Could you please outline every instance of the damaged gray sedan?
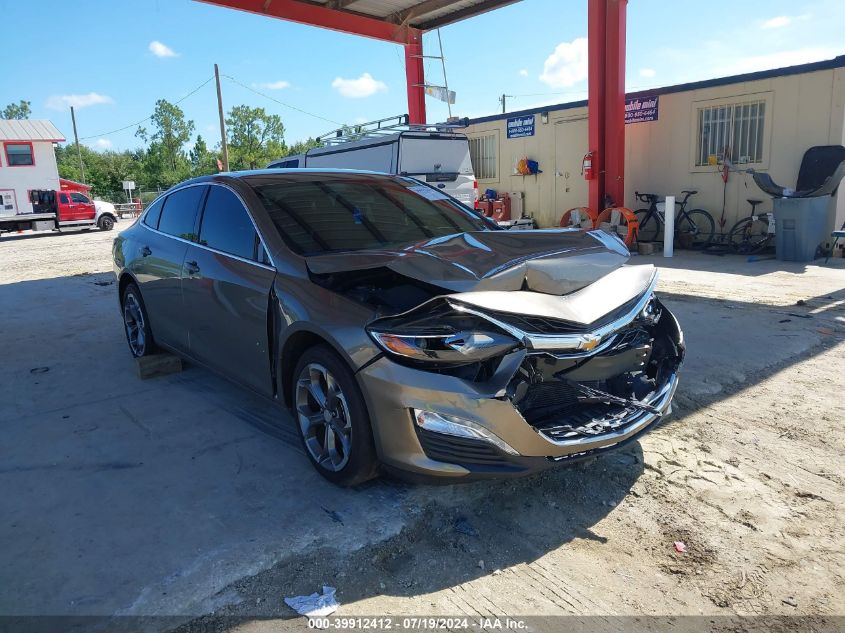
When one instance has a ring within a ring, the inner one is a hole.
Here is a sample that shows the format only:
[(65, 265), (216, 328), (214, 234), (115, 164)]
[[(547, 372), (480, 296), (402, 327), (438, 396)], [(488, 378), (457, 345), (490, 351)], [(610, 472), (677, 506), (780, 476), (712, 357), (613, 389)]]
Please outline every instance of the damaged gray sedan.
[(116, 238), (113, 251), (122, 313), (130, 351), (136, 358), (164, 348), (219, 372), (291, 409), (308, 457), (320, 473), (337, 484), (352, 485), (367, 480), (384, 468), (424, 477), (459, 480), (522, 475), (594, 455), (633, 440), (668, 415), (684, 353), (683, 336), (675, 318), (654, 294), (657, 273), (652, 266), (625, 266), (629, 253), (618, 238), (595, 230), (504, 231), (440, 191), (415, 179), (352, 171), (271, 170), (222, 174), (184, 182), (159, 197), (136, 223)]

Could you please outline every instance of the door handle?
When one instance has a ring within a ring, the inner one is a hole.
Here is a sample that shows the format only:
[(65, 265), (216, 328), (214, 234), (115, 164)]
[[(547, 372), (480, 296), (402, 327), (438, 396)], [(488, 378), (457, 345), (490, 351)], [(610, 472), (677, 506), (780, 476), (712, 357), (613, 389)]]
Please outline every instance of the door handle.
[(191, 261), (186, 263), (186, 269), (189, 274), (192, 275), (199, 273), (200, 269), (196, 261)]
[(147, 246), (143, 246), (141, 250), (142, 257), (146, 257), (152, 254), (152, 253), (151, 249)]

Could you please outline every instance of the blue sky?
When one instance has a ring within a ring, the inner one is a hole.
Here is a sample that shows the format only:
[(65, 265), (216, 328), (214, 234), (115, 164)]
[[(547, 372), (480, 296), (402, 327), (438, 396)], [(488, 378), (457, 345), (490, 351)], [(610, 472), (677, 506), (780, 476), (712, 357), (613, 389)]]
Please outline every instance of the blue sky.
[[(381, 42), (216, 7), (188, 0), (0, 0), (0, 13), (5, 19), (0, 106), (23, 98), (32, 102), (33, 118), (50, 118), (69, 139), (73, 139), (68, 105), (75, 104), (80, 137), (94, 149), (122, 149), (140, 146), (133, 124), (149, 116), (158, 97), (174, 101), (188, 94), (213, 75), (213, 62), (219, 63), (222, 73), (277, 100), (267, 99), (225, 78), (222, 87), (225, 108), (240, 104), (260, 106), (283, 117), (289, 142), (331, 130), (336, 123), (353, 123), (407, 112), (402, 48)], [(815, 61), (845, 53), (845, 2), (835, 0), (742, 2), (735, 0), (630, 0), (628, 8), (627, 88), (647, 88)], [(510, 110), (580, 99), (586, 96), (586, 0), (526, 0), (441, 29), (450, 88), (458, 92), (453, 114), (472, 117), (499, 112), (498, 95), (508, 93)], [(211, 146), (219, 142), (214, 84), (210, 82), (179, 104)], [(446, 119), (446, 105), (428, 98), (429, 122)], [(440, 61), (426, 60), (427, 79), (432, 83), (442, 83)], [(436, 33), (425, 35), (426, 54), (437, 52)], [(310, 115), (282, 106), (278, 101), (297, 107)]]

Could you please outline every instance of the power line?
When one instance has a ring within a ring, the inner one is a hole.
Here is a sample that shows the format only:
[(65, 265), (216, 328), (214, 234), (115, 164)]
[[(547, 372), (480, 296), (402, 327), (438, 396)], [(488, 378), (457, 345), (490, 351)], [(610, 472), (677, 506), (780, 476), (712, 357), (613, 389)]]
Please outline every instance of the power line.
[(247, 85), (228, 75), (220, 75), (245, 89), (276, 103), (282, 106), (312, 117), (326, 122), (341, 126), (345, 124), (312, 113), (292, 105), (285, 103)]
[[(139, 121), (111, 131), (92, 135), (80, 138), (79, 140), (88, 140), (94, 138), (107, 136), (136, 127), (152, 118), (153, 114), (152, 114)], [(214, 79), (214, 75), (205, 81), (190, 92), (174, 102), (174, 106), (179, 104), (197, 92)]]

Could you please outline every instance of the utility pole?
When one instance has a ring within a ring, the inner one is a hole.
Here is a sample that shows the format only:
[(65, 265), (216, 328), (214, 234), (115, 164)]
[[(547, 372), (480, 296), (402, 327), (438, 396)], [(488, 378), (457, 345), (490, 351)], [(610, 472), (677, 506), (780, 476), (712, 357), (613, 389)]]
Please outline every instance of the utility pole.
[(81, 180), (84, 185), (85, 183), (84, 165), (83, 162), (79, 142), (75, 117), (74, 107), (70, 106), (71, 115), (72, 119), (72, 125), (74, 134), (80, 169)]
[(221, 91), (219, 71), (218, 65), (215, 62), (214, 67), (218, 106), (222, 153), (223, 171), (229, 171), (229, 165), (227, 141), (224, 114)]
[(509, 98), (513, 98), (513, 95), (510, 95), (502, 94), (499, 100), (502, 105), (502, 114), (506, 113), (506, 99)]

